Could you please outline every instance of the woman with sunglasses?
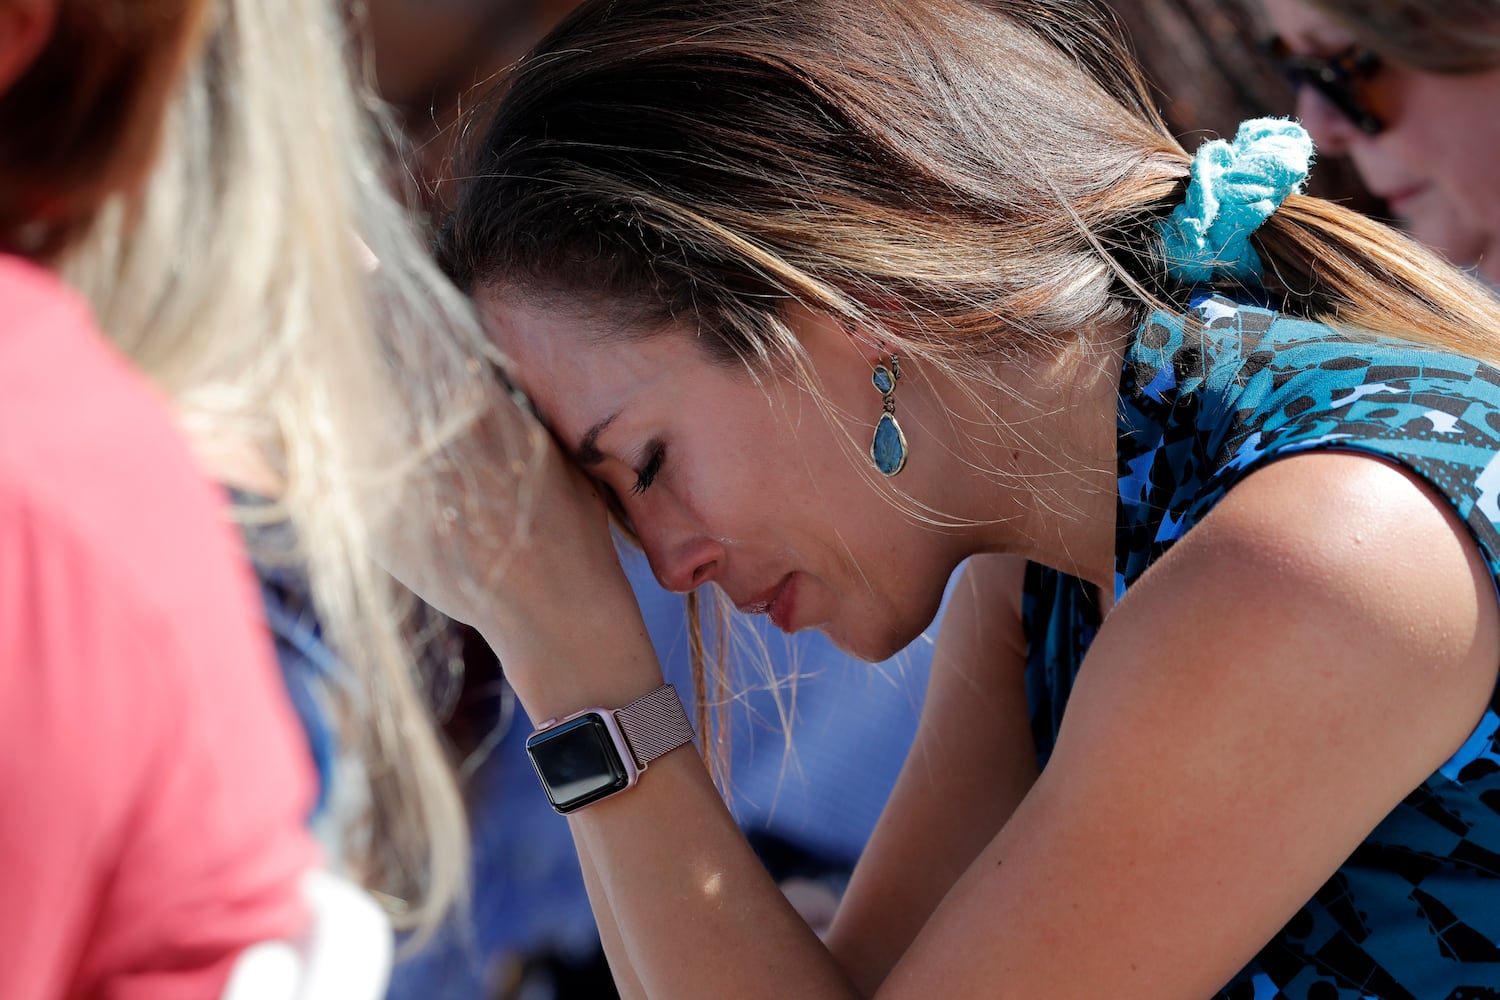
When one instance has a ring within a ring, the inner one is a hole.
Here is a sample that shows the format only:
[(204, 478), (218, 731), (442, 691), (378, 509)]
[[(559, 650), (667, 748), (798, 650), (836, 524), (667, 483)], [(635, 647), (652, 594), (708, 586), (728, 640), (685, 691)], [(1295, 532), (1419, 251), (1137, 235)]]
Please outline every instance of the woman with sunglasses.
[(1269, 46), (1298, 93), (1297, 113), (1324, 155), (1349, 155), (1363, 179), (1413, 235), (1461, 266), (1475, 266), (1490, 284), (1500, 283), (1500, 183), (1493, 168), (1500, 155), (1500, 3), (1495, 0), (1433, 0), (1393, 3), (1368, 0), (1262, 0), (1274, 32)]

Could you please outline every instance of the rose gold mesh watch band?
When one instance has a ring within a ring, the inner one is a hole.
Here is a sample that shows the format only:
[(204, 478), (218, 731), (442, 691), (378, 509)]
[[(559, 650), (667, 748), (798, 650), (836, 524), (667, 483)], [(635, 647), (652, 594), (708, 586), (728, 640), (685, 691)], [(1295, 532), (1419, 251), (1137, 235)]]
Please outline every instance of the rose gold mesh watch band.
[(672, 684), (664, 684), (652, 692), (615, 711), (615, 719), (639, 768), (644, 769), (649, 762), (666, 753), (691, 741), (694, 733), (675, 688)]

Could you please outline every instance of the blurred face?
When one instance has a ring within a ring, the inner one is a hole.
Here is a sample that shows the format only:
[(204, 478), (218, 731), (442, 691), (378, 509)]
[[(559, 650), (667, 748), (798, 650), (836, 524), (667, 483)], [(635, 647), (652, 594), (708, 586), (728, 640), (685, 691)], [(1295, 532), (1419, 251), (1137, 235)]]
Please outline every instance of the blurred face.
[[(454, 192), (448, 176), (459, 158), (460, 116), (473, 101), (470, 94), (486, 91), (502, 71), (531, 48), (579, 4), (579, 0), (417, 0), (364, 0), (347, 4), (351, 12), (358, 10), (356, 40), (368, 46), (376, 84), (381, 97), (399, 110), (412, 146), (402, 158), (402, 167), (414, 173), (422, 208), (433, 214), (434, 224), (452, 210)], [(408, 186), (404, 178), (399, 186), (407, 193)]]
[[(156, 150), (165, 110), (188, 63), (197, 55), (206, 19), (204, 0), (156, 0), (152, 3), (102, 3), (95, 0), (0, 0), (0, 236), (37, 260), (52, 260), (85, 228), (102, 202), (116, 193), (134, 194), (145, 181)], [(5, 149), (5, 143), (20, 141), (23, 148)]]
[[(566, 451), (617, 497), (662, 585), (679, 593), (714, 582), (745, 612), (765, 614), (785, 632), (820, 627), (840, 647), (865, 659), (885, 659), (915, 637), (932, 621), (949, 575), (962, 557), (953, 538), (918, 524), (891, 504), (890, 487), (851, 447), (848, 434), (865, 443), (880, 414), (880, 396), (869, 383), (873, 363), (838, 325), (809, 313), (792, 320), (838, 417), (830, 418), (798, 382), (775, 374), (757, 380), (741, 367), (715, 364), (683, 330), (672, 329), (642, 338), (591, 338), (575, 320), (481, 293), (478, 300), (492, 335), (516, 363), (525, 390)], [(901, 475), (903, 488), (921, 489), (923, 471), (916, 454)]]
[[(1323, 155), (1349, 155), (1369, 190), (1385, 199), (1401, 223), (1417, 238), (1462, 266), (1479, 262), (1487, 277), (1500, 280), (1500, 185), (1492, 166), (1500, 156), (1500, 117), (1495, 108), (1500, 95), (1500, 69), (1471, 74), (1434, 74), (1383, 58), (1368, 71), (1357, 73), (1351, 88), (1384, 126), (1375, 134), (1362, 130), (1315, 86), (1300, 86), (1296, 111)], [(1302, 0), (1261, 0), (1274, 30), (1292, 54), (1330, 57), (1359, 55), (1356, 40), (1346, 29)]]
[(49, 37), (55, 20), (57, 0), (12, 0), (0, 4), (0, 95), (4, 93), (10, 86), (31, 64)]

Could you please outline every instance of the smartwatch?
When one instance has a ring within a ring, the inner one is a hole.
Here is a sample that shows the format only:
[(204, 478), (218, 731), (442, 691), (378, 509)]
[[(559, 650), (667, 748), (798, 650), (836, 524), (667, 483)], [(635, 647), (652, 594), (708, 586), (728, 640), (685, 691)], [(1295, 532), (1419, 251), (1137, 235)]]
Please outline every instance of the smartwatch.
[(621, 709), (592, 708), (543, 722), (526, 741), (526, 748), (548, 799), (557, 813), (569, 813), (633, 786), (651, 761), (691, 741), (694, 734), (674, 686), (665, 684)]

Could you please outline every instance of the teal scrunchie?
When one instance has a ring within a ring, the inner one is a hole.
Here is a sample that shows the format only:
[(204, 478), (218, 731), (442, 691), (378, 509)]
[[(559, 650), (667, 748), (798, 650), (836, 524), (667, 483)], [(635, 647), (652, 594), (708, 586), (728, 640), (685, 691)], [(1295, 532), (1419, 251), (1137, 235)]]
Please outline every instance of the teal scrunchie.
[(1190, 181), (1184, 201), (1158, 227), (1169, 275), (1184, 284), (1206, 283), (1216, 277), (1258, 282), (1263, 264), (1248, 237), (1293, 193), (1299, 191), (1307, 176), (1313, 154), (1312, 141), (1300, 124), (1286, 119), (1264, 118), (1242, 122), (1234, 141), (1214, 140), (1201, 146), (1192, 163)]

